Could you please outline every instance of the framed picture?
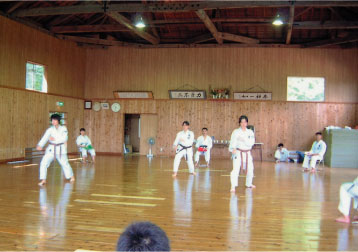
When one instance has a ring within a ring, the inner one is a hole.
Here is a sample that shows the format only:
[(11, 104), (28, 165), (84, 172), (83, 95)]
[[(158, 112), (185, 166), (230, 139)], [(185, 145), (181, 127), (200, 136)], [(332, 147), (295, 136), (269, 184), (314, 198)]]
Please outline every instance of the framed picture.
[(109, 103), (107, 102), (102, 102), (101, 104), (101, 108), (104, 109), (109, 109)]
[(170, 99), (206, 99), (206, 91), (202, 90), (169, 90), (169, 95)]
[(84, 101), (84, 109), (92, 109), (92, 101)]

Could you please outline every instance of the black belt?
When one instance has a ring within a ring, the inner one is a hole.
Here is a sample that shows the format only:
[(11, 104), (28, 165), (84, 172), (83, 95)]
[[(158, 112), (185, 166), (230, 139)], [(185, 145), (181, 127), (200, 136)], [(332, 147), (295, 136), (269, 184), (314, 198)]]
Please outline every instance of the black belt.
[[(182, 147), (179, 151), (178, 149), (176, 153), (177, 154), (182, 151), (193, 147), (191, 146), (184, 146), (181, 144), (178, 145)], [(186, 152), (185, 159), (186, 161), (187, 159), (187, 154)]]

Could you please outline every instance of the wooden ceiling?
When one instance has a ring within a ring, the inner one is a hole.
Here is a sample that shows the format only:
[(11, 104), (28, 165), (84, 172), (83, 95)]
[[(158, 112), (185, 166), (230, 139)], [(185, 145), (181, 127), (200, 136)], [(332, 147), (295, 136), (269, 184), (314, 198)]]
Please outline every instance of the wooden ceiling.
[[(347, 48), (358, 47), (358, 1), (188, 1), (111, 1), (99, 0), (97, 1), (0, 1), (0, 8), (1, 14), (17, 21), (36, 28), (62, 39), (75, 41), (81, 46), (97, 47), (120, 46), (127, 46), (145, 48), (207, 47), (297, 47), (301, 48), (320, 47), (336, 47)], [(142, 16), (148, 26), (142, 29), (134, 27), (134, 19), (138, 14)], [(283, 18), (285, 23), (278, 27), (271, 24), (278, 13)]]

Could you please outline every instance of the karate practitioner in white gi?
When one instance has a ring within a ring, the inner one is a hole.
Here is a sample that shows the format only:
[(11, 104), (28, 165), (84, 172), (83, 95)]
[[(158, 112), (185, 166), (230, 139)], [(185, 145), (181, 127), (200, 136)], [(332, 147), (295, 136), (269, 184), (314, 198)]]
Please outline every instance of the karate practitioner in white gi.
[(189, 170), (189, 171), (192, 175), (196, 175), (196, 174), (194, 170), (193, 155), (193, 151), (192, 147), (194, 139), (194, 134), (193, 132), (189, 130), (189, 125), (190, 125), (188, 121), (184, 121), (182, 124), (183, 131), (178, 132), (176, 136), (175, 140), (173, 144), (173, 148), (176, 149), (176, 154), (174, 159), (173, 176), (174, 177), (176, 177), (182, 156), (186, 159)]
[(317, 131), (316, 136), (316, 140), (313, 144), (311, 149), (309, 152), (305, 152), (305, 155), (302, 167), (304, 168), (304, 171), (309, 171), (309, 168), (311, 168), (311, 172), (315, 172), (315, 170), (316, 162), (322, 160), (326, 151), (327, 145), (326, 147), (326, 143), (322, 140), (322, 133)]
[(87, 150), (89, 152), (92, 158), (93, 164), (95, 161), (95, 151), (92, 146), (91, 140), (90, 139), (86, 134), (86, 132), (84, 128), (81, 128), (80, 130), (80, 134), (77, 138), (76, 141), (77, 146), (78, 146), (80, 151), (82, 155), (82, 162), (85, 163), (86, 163), (87, 154)]
[(276, 163), (283, 162), (289, 162), (289, 153), (287, 149), (286, 149), (282, 143), (278, 144), (278, 149), (276, 150), (275, 155)]
[(56, 158), (63, 170), (65, 177), (71, 181), (71, 182), (75, 181), (72, 169), (68, 161), (67, 154), (67, 148), (68, 132), (66, 127), (60, 125), (61, 116), (57, 114), (53, 114), (51, 117), (51, 122), (53, 126), (47, 129), (44, 135), (41, 139), (36, 148), (36, 149), (41, 151), (47, 142), (50, 142), (41, 161), (40, 166), (40, 181), (39, 185), (42, 186), (46, 184), (47, 170), (52, 161)]
[(247, 128), (248, 120), (247, 116), (243, 115), (239, 119), (239, 123), (240, 127), (232, 132), (229, 148), (229, 150), (232, 154), (233, 164), (233, 169), (230, 175), (231, 183), (231, 192), (235, 192), (235, 189), (238, 185), (238, 179), (241, 167), (246, 173), (246, 188), (255, 188), (256, 186), (252, 184), (254, 167), (253, 164), (253, 159), (251, 153), (251, 149), (255, 142), (254, 132), (250, 129)]
[[(350, 213), (351, 203), (352, 197), (354, 201), (353, 208), (358, 209), (358, 176), (353, 182), (343, 183), (340, 188), (340, 202), (338, 208), (338, 210), (344, 215), (341, 217), (336, 219), (337, 222), (350, 223)], [(358, 216), (354, 216), (353, 221), (358, 221)]]
[(205, 160), (207, 164), (207, 167), (209, 167), (210, 163), (210, 151), (212, 147), (212, 139), (209, 135), (208, 137), (208, 130), (207, 128), (203, 128), (202, 131), (202, 136), (200, 136), (197, 140), (196, 145), (197, 151), (196, 151), (194, 159), (195, 159), (195, 166), (197, 167), (199, 163), (200, 155), (204, 155), (205, 156)]

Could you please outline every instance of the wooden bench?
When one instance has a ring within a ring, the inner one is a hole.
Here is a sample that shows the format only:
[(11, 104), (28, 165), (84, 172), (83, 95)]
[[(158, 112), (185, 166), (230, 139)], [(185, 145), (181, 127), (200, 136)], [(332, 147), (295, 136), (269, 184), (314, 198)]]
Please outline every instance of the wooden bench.
[(25, 148), (25, 160), (31, 160), (35, 159), (42, 158), (44, 154), (44, 151), (39, 151), (35, 149), (37, 148)]

